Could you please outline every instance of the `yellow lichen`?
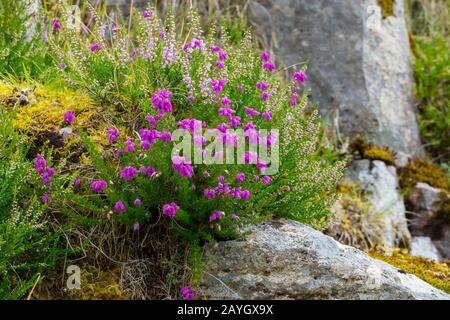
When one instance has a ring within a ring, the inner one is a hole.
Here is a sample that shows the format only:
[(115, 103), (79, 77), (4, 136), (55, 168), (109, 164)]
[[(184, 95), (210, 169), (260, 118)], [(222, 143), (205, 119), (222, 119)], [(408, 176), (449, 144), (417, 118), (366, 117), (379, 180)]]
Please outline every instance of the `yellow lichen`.
[(382, 10), (383, 18), (386, 18), (394, 15), (394, 10), (395, 0), (378, 0), (378, 4), (381, 8)]
[(424, 182), (434, 187), (450, 191), (447, 173), (438, 166), (430, 161), (423, 159), (417, 159), (412, 159), (402, 171), (401, 178), (401, 182), (403, 187), (408, 188), (413, 187), (419, 182)]
[[(32, 142), (37, 142), (38, 147), (51, 146), (54, 150), (54, 157), (62, 158), (80, 157), (82, 152), (82, 142), (77, 130), (81, 129), (86, 130), (92, 142), (99, 147), (107, 145), (108, 139), (105, 130), (111, 128), (109, 119), (102, 118), (103, 108), (93, 103), (90, 97), (82, 93), (65, 88), (57, 88), (35, 85), (31, 86), (25, 84), (13, 85), (0, 81), (0, 100), (4, 101), (8, 108), (14, 108), (15, 112), (13, 124), (15, 128), (26, 133)], [(63, 121), (64, 114), (70, 109), (75, 115), (75, 121), (71, 126), (73, 133), (67, 141), (63, 141), (58, 132), (62, 128), (70, 125)], [(18, 101), (18, 96), (23, 96), (26, 101)], [(121, 134), (126, 135), (126, 130), (120, 127)]]
[(407, 255), (407, 251), (404, 249), (395, 249), (391, 255), (386, 255), (380, 251), (374, 250), (369, 252), (369, 255), (377, 259), (382, 260), (408, 273), (413, 274), (437, 288), (450, 293), (450, 267), (445, 263), (439, 263), (435, 261), (419, 257), (415, 257)]
[(81, 267), (81, 275), (80, 279), (81, 285), (81, 289), (77, 290), (71, 290), (70, 294), (72, 298), (84, 300), (124, 300), (129, 298), (126, 293), (122, 292), (119, 284), (120, 274), (120, 268), (104, 271), (89, 265), (85, 265)]
[(373, 160), (380, 160), (390, 165), (394, 165), (394, 157), (390, 151), (388, 150), (375, 145), (369, 145), (364, 149), (362, 154), (363, 158)]
[(384, 162), (389, 165), (394, 165), (395, 159), (395, 155), (388, 148), (384, 148), (374, 144), (367, 144), (363, 137), (357, 135), (352, 141), (350, 145), (350, 151), (358, 153), (356, 154), (364, 159), (375, 160), (385, 161)]

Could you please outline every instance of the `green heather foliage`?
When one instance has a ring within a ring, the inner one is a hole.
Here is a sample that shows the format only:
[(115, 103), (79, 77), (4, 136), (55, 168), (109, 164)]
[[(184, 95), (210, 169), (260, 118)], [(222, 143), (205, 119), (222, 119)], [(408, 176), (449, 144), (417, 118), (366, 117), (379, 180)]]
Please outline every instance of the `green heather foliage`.
[[(319, 227), (327, 223), (330, 207), (336, 200), (336, 185), (346, 165), (321, 146), (320, 120), (316, 108), (308, 100), (308, 93), (303, 84), (306, 79), (307, 65), (301, 66), (288, 83), (277, 72), (273, 57), (256, 49), (250, 31), (228, 23), (219, 28), (212, 25), (204, 35), (198, 14), (190, 9), (187, 21), (176, 27), (174, 18), (170, 13), (164, 23), (152, 8), (142, 12), (135, 10), (131, 21), (118, 24), (86, 3), (84, 7), (93, 19), (90, 24), (71, 27), (65, 8), (56, 6), (57, 16), (44, 16), (46, 40), (37, 36), (27, 43), (19, 25), (11, 20), (2, 20), (4, 29), (23, 35), (15, 42), (7, 39), (0, 43), (5, 75), (66, 85), (91, 96), (101, 107), (101, 123), (82, 122), (77, 109), (65, 110), (62, 122), (82, 144), (81, 156), (69, 159), (52, 156), (53, 150), (45, 143), (36, 156), (37, 146), (24, 142), (28, 131), (18, 133), (13, 127), (14, 106), (2, 107), (0, 150), (0, 229), (0, 252), (7, 254), (0, 255), (1, 297), (23, 297), (45, 271), (67, 253), (59, 249), (67, 246), (74, 250), (68, 258), (80, 258), (76, 250), (83, 251), (84, 262), (91, 266), (104, 266), (112, 270), (131, 261), (152, 261), (151, 269), (163, 270), (156, 281), (138, 267), (131, 273), (140, 272), (146, 283), (166, 282), (166, 293), (154, 293), (159, 297), (192, 297), (191, 290), (179, 291), (181, 285), (197, 286), (201, 280), (201, 244), (234, 237), (235, 227), (261, 220), (269, 216), (287, 217)], [(269, 145), (270, 154), (275, 141), (280, 143), (280, 170), (270, 177), (264, 174), (264, 161), (258, 158), (258, 164), (235, 164), (177, 163), (172, 153), (176, 143), (169, 134), (181, 127), (191, 136), (190, 127), (195, 124), (220, 134), (216, 141), (233, 144), (234, 137), (227, 126), (245, 129), (255, 145)], [(23, 21), (24, 10), (17, 1), (10, 9)], [(257, 133), (259, 129), (278, 129), (279, 133), (269, 137)], [(127, 297), (149, 297), (142, 292), (127, 288)], [(46, 64), (49, 57), (53, 59), (51, 68)], [(104, 184), (100, 189), (96, 181)], [(66, 236), (58, 237), (63, 230)]]
[(11, 125), (11, 115), (0, 103), (0, 299), (14, 299), (23, 297), (40, 277), (44, 271), (51, 267), (63, 253), (56, 245), (58, 241), (58, 236), (49, 226), (45, 218), (46, 204), (42, 203), (41, 198), (34, 190), (36, 179), (32, 165), (26, 158), (27, 146), (25, 138), (15, 132)]
[(33, 10), (32, 3), (36, 3), (36, 1), (26, 0), (19, 0), (15, 1), (0, 1), (0, 75), (23, 79), (35, 78), (36, 80), (46, 78), (53, 68), (50, 54), (46, 45), (41, 39), (42, 35), (42, 22), (43, 16), (40, 10)]
[(416, 44), (417, 52), (414, 66), (416, 82), (417, 82), (416, 95), (420, 102), (420, 109), (419, 122), (421, 131), (428, 145), (428, 149), (436, 160), (443, 163), (449, 163), (450, 159), (450, 46), (449, 41), (438, 35), (430, 39), (424, 38), (416, 38)]

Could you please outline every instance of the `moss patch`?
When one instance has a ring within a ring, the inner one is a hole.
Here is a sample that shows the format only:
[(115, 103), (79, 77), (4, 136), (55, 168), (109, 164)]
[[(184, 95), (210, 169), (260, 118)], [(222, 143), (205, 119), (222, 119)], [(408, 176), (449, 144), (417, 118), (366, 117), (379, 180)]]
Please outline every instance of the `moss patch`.
[[(0, 81), (0, 98), (9, 109), (15, 108), (15, 113), (13, 125), (17, 129), (26, 133), (34, 144), (30, 152), (35, 153), (44, 148), (49, 147), (53, 148), (55, 158), (65, 158), (77, 163), (84, 151), (81, 139), (77, 132), (80, 129), (86, 130), (94, 143), (100, 146), (105, 146), (108, 140), (105, 131), (111, 127), (112, 119), (108, 119), (102, 115), (107, 114), (102, 106), (94, 104), (89, 96), (79, 92), (65, 88), (57, 88), (42, 86), (34, 86), (31, 90), (29, 85), (21, 84), (16, 86)], [(63, 121), (64, 114), (70, 109), (75, 114), (76, 120), (71, 126), (73, 133), (67, 141), (63, 141), (62, 137), (59, 133), (59, 129), (70, 126)], [(126, 128), (119, 128), (122, 134), (126, 135)]]
[(81, 269), (81, 290), (70, 290), (70, 294), (72, 298), (84, 300), (122, 300), (129, 299), (127, 295), (121, 291), (119, 283), (120, 275), (120, 268), (104, 271), (89, 265), (85, 265), (79, 269)]
[(428, 184), (433, 187), (442, 189), (450, 191), (447, 173), (439, 166), (429, 161), (424, 159), (419, 159), (417, 158), (410, 161), (406, 167), (402, 170), (401, 177), (401, 183), (404, 188), (410, 188), (415, 186), (419, 182), (424, 182)]
[(382, 11), (383, 18), (386, 18), (394, 15), (394, 10), (395, 0), (378, 0), (378, 5), (381, 7)]
[(449, 293), (450, 293), (450, 267), (445, 263), (439, 263), (435, 261), (419, 257), (408, 256), (406, 250), (402, 249), (396, 249), (391, 256), (387, 256), (378, 251), (370, 251), (369, 255), (374, 258), (384, 261), (396, 267), (405, 271), (405, 272), (413, 274), (437, 288)]
[(373, 144), (369, 144), (360, 136), (356, 136), (352, 141), (350, 145), (350, 151), (356, 153), (360, 157), (365, 159), (374, 160), (379, 160), (384, 162), (389, 165), (395, 165), (395, 157), (394, 153), (385, 147), (381, 147), (377, 145)]

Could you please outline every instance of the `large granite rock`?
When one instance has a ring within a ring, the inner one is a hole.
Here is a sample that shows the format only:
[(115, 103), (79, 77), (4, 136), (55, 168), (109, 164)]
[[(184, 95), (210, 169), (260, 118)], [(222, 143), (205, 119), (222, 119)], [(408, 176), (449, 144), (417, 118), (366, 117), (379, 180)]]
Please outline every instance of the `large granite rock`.
[(202, 285), (201, 293), (205, 299), (450, 299), (449, 295), (435, 288), (414, 276), (403, 272), (384, 262), (372, 258), (360, 250), (339, 243), (333, 239), (311, 228), (296, 222), (282, 219), (270, 221), (249, 227), (250, 234), (239, 240), (220, 242), (206, 253), (207, 268)]
[(376, 213), (382, 215), (384, 222), (384, 233), (382, 236), (385, 245), (389, 247), (395, 247), (408, 244), (411, 238), (405, 213), (405, 207), (403, 199), (398, 189), (398, 180), (395, 167), (391, 166), (387, 166), (384, 162), (380, 161), (357, 160), (353, 162), (345, 175), (345, 179), (358, 183), (363, 191), (367, 192), (367, 197), (371, 205), (371, 210)]
[(411, 56), (408, 36), (404, 18), (403, 0), (396, 0), (394, 16), (383, 19), (377, 0), (354, 0), (350, 1), (334, 0), (256, 0), (250, 2), (251, 21), (256, 28), (256, 32), (264, 36), (267, 43), (272, 44), (277, 55), (287, 67), (309, 59), (309, 78), (307, 85), (312, 88), (312, 99), (319, 102), (322, 115), (331, 116), (330, 123), (338, 122), (340, 132), (350, 136), (362, 134), (372, 143), (390, 147), (399, 153), (401, 158), (418, 153), (420, 143), (414, 108), (412, 91), (414, 82), (410, 60)]

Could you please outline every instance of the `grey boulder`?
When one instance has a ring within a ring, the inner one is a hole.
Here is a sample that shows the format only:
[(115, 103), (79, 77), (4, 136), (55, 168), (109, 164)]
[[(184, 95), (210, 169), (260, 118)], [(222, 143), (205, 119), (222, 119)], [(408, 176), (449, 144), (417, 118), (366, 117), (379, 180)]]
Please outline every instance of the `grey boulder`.
[(319, 102), (322, 115), (328, 117), (330, 123), (335, 123), (340, 132), (352, 137), (358, 134), (365, 136), (369, 142), (390, 147), (396, 151), (405, 164), (406, 157), (418, 154), (420, 144), (419, 133), (416, 121), (413, 94), (414, 81), (411, 64), (410, 46), (404, 17), (403, 0), (396, 0), (394, 16), (383, 18), (377, 0), (257, 0), (249, 2), (251, 20), (257, 31), (287, 67), (309, 60), (309, 78), (307, 85), (311, 90), (313, 100)]
[(207, 268), (205, 272), (201, 290), (202, 297), (206, 299), (450, 299), (449, 295), (435, 288), (413, 275), (407, 274), (386, 263), (372, 258), (360, 250), (342, 244), (316, 230), (297, 222), (282, 219), (269, 221), (241, 230), (243, 238), (238, 240), (219, 242), (217, 246), (209, 248), (205, 255)]

